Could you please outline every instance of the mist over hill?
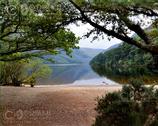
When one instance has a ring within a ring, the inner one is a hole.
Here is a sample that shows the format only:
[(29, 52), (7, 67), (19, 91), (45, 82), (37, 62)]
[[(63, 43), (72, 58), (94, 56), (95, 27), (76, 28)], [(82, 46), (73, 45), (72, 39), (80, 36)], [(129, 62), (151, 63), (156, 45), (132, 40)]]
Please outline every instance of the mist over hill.
[(81, 63), (89, 63), (93, 58), (94, 57), (103, 51), (106, 51), (103, 49), (99, 49), (85, 48), (82, 48), (78, 49), (74, 49), (72, 53), (71, 52), (71, 57), (67, 55), (66, 54), (63, 50), (60, 54), (56, 55), (47, 55), (43, 57), (46, 59), (50, 59), (48, 60), (52, 59), (54, 62), (54, 64), (74, 64), (78, 63), (76, 64)]

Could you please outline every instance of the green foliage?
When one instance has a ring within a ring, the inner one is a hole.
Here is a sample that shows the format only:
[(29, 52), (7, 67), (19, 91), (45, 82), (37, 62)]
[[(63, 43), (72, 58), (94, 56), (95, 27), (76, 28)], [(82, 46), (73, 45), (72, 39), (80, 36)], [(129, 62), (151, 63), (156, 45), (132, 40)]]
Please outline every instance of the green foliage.
[(132, 4), (142, 4), (146, 5), (149, 4), (147, 5), (152, 4), (153, 4), (157, 2), (157, 0), (138, 0), (140, 1), (136, 0), (91, 0), (97, 3), (112, 3), (119, 4), (117, 3), (122, 4), (129, 4), (127, 5)]
[(147, 32), (151, 37), (153, 40), (153, 44), (158, 45), (158, 31), (157, 27), (155, 28), (154, 28), (151, 30)]
[(154, 86), (148, 87), (144, 86), (142, 82), (138, 80), (133, 80), (135, 81), (131, 81), (131, 84), (123, 87), (121, 91), (116, 92), (107, 94), (100, 99), (98, 99), (98, 104), (96, 110), (98, 113), (95, 123), (93, 126), (154, 126), (158, 125), (158, 111), (157, 107), (158, 103), (158, 89), (154, 88)]
[(18, 61), (20, 62), (11, 62), (7, 63), (3, 62), (0, 62), (0, 84), (3, 85), (7, 85), (14, 84), (14, 86), (20, 86), (22, 82), (22, 81), (24, 78), (24, 70), (23, 72), (24, 68), (25, 62), (23, 64), (23, 61)]
[(158, 29), (157, 28), (153, 28), (152, 30), (147, 33), (153, 38), (157, 37), (158, 35)]
[(24, 60), (8, 62), (0, 62), (0, 85), (6, 85), (21, 86), (23, 84), (28, 84), (32, 85), (36, 84), (37, 79), (44, 78), (48, 76), (51, 72), (51, 71), (47, 65), (44, 65), (42, 61), (35, 59), (37, 60), (33, 59), (35, 60)]
[(115, 48), (104, 53), (102, 53), (98, 55), (95, 57), (94, 58), (91, 62), (91, 64), (96, 64), (108, 66), (114, 66), (112, 67), (121, 66), (127, 67), (134, 66), (146, 66), (150, 63), (152, 62), (152, 58), (151, 54), (147, 53), (140, 49), (134, 46), (129, 45), (125, 43), (124, 43), (117, 48)]
[(25, 72), (25, 77), (23, 81), (23, 83), (30, 84), (35, 84), (37, 80), (38, 79), (43, 78), (47, 78), (51, 73), (52, 72), (50, 68), (40, 60), (39, 60), (35, 59), (37, 60), (32, 60), (26, 65), (25, 66), (25, 70), (28, 70), (26, 71)]
[(124, 43), (119, 46), (120, 47), (115, 48), (103, 53), (101, 53), (95, 57), (91, 60), (90, 64), (93, 70), (99, 74), (100, 76), (104, 76), (109, 78), (109, 79), (113, 80), (118, 83), (123, 84), (127, 84), (129, 80), (133, 78), (137, 78), (142, 79), (145, 84), (152, 84), (156, 81), (157, 83), (158, 81), (157, 73), (154, 71), (155, 69), (156, 68), (150, 69), (151, 63), (153, 63), (153, 58), (151, 54), (149, 53), (147, 53), (140, 49), (135, 47), (136, 46), (129, 45), (125, 43)]
[[(70, 30), (65, 28), (65, 27), (68, 23), (68, 17), (62, 13), (57, 1), (43, 0), (38, 0), (34, 1), (30, 0), (29, 1), (23, 0), (1, 0), (0, 3), (0, 57), (0, 61), (6, 61), (17, 60), (25, 58), (29, 58), (32, 56), (39, 56), (45, 53), (52, 53), (57, 52), (60, 50), (64, 50), (68, 54), (70, 53), (72, 48), (77, 48), (76, 44), (77, 44), (79, 39)], [(16, 55), (17, 53), (21, 53), (21, 55)], [(34, 51), (32, 50), (38, 50), (38, 52)]]
[[(153, 42), (153, 40), (152, 35), (148, 34), (146, 31), (145, 27), (150, 25), (154, 28), (156, 28), (153, 24), (158, 21), (157, 20), (158, 15), (157, 10), (157, 6), (158, 4), (156, 0), (124, 0), (79, 0), (82, 2), (72, 1), (74, 0), (69, 0), (71, 4), (67, 8), (69, 11), (73, 16), (80, 17), (83, 23), (92, 25), (92, 29), (84, 36), (88, 37), (93, 34), (93, 40), (99, 39), (97, 38), (101, 36), (104, 40), (105, 34), (106, 34), (109, 40), (114, 37), (127, 43), (135, 46), (143, 50), (152, 54), (158, 54), (158, 45)], [(133, 39), (133, 36), (128, 35), (131, 33), (135, 33), (133, 34), (137, 35), (140, 40)]]

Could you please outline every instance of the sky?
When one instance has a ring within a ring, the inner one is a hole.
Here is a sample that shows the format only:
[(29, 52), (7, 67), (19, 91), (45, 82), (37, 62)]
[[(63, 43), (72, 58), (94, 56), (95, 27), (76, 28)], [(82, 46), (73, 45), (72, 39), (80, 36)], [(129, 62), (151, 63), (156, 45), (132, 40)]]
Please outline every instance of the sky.
[[(72, 32), (76, 34), (77, 37), (81, 37), (82, 39), (79, 41), (79, 45), (80, 47), (93, 48), (102, 49), (106, 49), (114, 45), (123, 42), (115, 38), (111, 39), (111, 41), (108, 40), (106, 34), (104, 38), (105, 39), (101, 39), (101, 37), (98, 41), (98, 39), (94, 41), (91, 44), (91, 42), (93, 38), (93, 36), (89, 36), (91, 37), (85, 39), (83, 38), (82, 37), (82, 36), (86, 34), (88, 30), (94, 28), (88, 24), (83, 24), (80, 22), (78, 22), (79, 26), (77, 26), (74, 24), (69, 25), (68, 27)], [(137, 23), (142, 20), (143, 20), (144, 23), (142, 27), (143, 29), (148, 27), (152, 24), (152, 20), (150, 19), (156, 19), (154, 18), (145, 17), (142, 15), (141, 15), (134, 17), (134, 16), (130, 18), (130, 20)], [(128, 35), (131, 36), (135, 33), (132, 32)]]
[(81, 38), (81, 40), (79, 42), (79, 46), (82, 47), (90, 48), (101, 49), (106, 49), (116, 44), (121, 43), (121, 41), (117, 39), (113, 38), (112, 40), (111, 38), (111, 41), (108, 40), (106, 34), (104, 38), (105, 39), (101, 39), (101, 37), (98, 41), (98, 39), (92, 42), (91, 42), (93, 38), (93, 36), (91, 36), (88, 38), (82, 38), (82, 36), (86, 34), (89, 29), (93, 29), (91, 28), (93, 27), (88, 24), (80, 24), (80, 26), (76, 26), (75, 24), (72, 24), (67, 27), (72, 31), (72, 32), (76, 34), (76, 36)]

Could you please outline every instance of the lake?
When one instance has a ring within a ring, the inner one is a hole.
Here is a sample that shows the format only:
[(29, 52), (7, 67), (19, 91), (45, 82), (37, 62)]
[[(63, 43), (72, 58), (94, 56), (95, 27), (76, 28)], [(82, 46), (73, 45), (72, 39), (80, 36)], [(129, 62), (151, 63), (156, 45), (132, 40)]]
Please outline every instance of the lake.
[(117, 85), (117, 83), (105, 77), (102, 77), (95, 73), (89, 64), (52, 64), (54, 65), (49, 65), (53, 72), (52, 73), (49, 78), (40, 80), (38, 83), (40, 84), (38, 85), (61, 85), (65, 84), (78, 85)]
[(103, 77), (105, 77), (116, 82), (120, 84), (129, 84), (131, 80), (135, 79), (143, 81), (143, 83), (148, 85), (149, 84), (158, 84), (158, 73), (146, 67), (146, 65), (138, 66), (134, 65), (130, 66), (114, 66), (108, 65), (108, 66), (104, 64), (102, 65), (91, 64), (92, 69), (100, 76)]

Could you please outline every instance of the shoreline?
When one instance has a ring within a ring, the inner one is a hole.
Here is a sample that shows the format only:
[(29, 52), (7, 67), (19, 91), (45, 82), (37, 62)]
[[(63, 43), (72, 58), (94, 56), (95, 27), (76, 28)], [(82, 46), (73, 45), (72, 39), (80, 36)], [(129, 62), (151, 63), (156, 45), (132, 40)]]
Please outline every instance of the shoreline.
[(76, 84), (77, 85), (73, 84), (63, 84), (61, 85), (35, 85), (34, 89), (35, 88), (44, 87), (122, 87), (122, 85), (113, 85), (115, 84), (111, 85), (106, 85), (100, 84), (96, 85), (90, 84), (85, 84), (87, 85), (81, 84), (82, 85)]
[(79, 87), (84, 87), (82, 88), (87, 87), (87, 88), (90, 87), (88, 88), (94, 87), (92, 88), (103, 87), (120, 87), (124, 86), (120, 84), (121, 85), (117, 84), (108, 85), (98, 84), (97, 85), (91, 84), (68, 84), (54, 85), (36, 85), (33, 87), (32, 87), (28, 84), (20, 86), (0, 86), (0, 88), (6, 87), (7, 89), (7, 87), (10, 88), (49, 88), (53, 87), (51, 88), (56, 87), (64, 87), (62, 88), (66, 87), (65, 88), (72, 87), (76, 88)]

